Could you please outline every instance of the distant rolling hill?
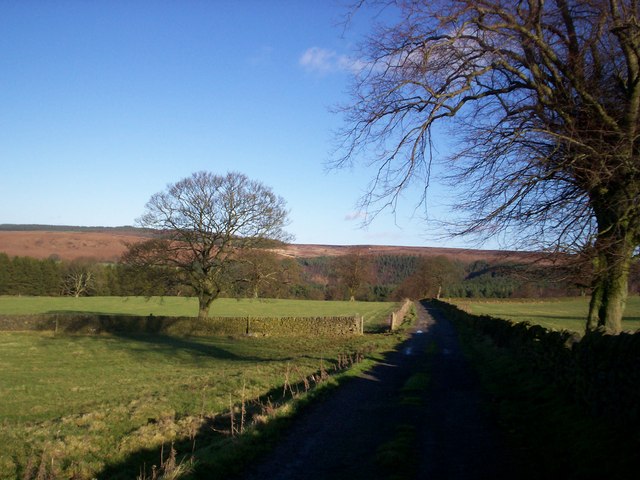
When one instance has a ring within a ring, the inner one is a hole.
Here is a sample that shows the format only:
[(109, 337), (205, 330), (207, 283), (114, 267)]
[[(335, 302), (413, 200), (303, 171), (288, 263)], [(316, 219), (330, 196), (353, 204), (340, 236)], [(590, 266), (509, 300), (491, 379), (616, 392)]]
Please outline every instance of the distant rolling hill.
[[(89, 227), (30, 225), (0, 225), (0, 251), (11, 256), (27, 256), (37, 258), (55, 258), (63, 260), (71, 260), (79, 258), (89, 258), (105, 262), (116, 262), (125, 251), (127, 244), (143, 241), (152, 234), (149, 230), (132, 227)], [(430, 247), (382, 246), (370, 245), (344, 246), (304, 244), (292, 244), (273, 250), (278, 254), (292, 258), (345, 255), (357, 250), (369, 254), (434, 256), (441, 255), (467, 262), (476, 260), (529, 262), (540, 258), (539, 253)]]
[(108, 262), (117, 261), (126, 249), (126, 244), (138, 242), (148, 238), (148, 233), (143, 230), (138, 231), (133, 228), (121, 228), (107, 229), (79, 227), (38, 226), (30, 225), (26, 227), (1, 225), (0, 230), (0, 251), (12, 256), (27, 256), (37, 258), (55, 258), (65, 260), (71, 260), (79, 258), (91, 258), (99, 261)]

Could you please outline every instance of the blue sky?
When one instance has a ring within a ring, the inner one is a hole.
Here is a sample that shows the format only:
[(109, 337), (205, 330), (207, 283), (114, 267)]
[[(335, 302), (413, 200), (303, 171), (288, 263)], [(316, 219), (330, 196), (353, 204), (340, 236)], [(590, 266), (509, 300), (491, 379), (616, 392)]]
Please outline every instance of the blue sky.
[[(462, 246), (455, 242), (435, 240), (439, 233), (423, 223), (413, 208), (420, 192), (407, 192), (396, 215), (384, 212), (367, 229), (361, 229), (355, 206), (373, 174), (364, 167), (326, 172), (334, 145), (333, 134), (342, 124), (342, 118), (329, 110), (347, 98), (352, 57), (357, 41), (369, 30), (369, 20), (364, 13), (346, 31), (338, 24), (346, 10), (342, 0), (204, 1), (4, 1), (0, 2), (0, 192), (0, 223), (116, 226), (133, 224), (152, 194), (200, 169), (222, 174), (236, 170), (266, 184), (285, 199), (291, 211), (289, 229), (297, 243)], [(438, 204), (444, 194), (432, 195), (431, 211), (435, 217), (448, 215)]]

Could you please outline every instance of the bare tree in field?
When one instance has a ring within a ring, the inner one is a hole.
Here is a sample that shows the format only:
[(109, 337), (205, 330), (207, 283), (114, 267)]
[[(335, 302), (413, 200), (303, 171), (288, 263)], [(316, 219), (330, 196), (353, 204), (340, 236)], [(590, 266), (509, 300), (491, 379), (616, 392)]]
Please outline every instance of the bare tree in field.
[(353, 247), (346, 255), (335, 257), (332, 263), (340, 284), (344, 286), (350, 301), (355, 301), (355, 296), (362, 287), (371, 282), (373, 275), (373, 260), (364, 247)]
[(95, 279), (95, 262), (83, 259), (77, 259), (65, 266), (62, 278), (62, 294), (77, 297), (89, 294), (94, 289)]
[(206, 172), (197, 172), (153, 195), (146, 206), (146, 211), (138, 221), (141, 226), (154, 229), (159, 233), (158, 237), (142, 243), (131, 245), (124, 257), (125, 262), (136, 265), (172, 267), (187, 285), (193, 288), (199, 300), (199, 318), (207, 318), (211, 304), (221, 293), (227, 279), (227, 272), (241, 251), (263, 245), (266, 240), (286, 240), (288, 236), (283, 229), (287, 222), (288, 212), (285, 207), (285, 201), (261, 183), (251, 180), (242, 174), (234, 172), (221, 176)]
[(340, 167), (364, 157), (379, 168), (363, 203), (368, 207), (395, 206), (399, 194), (413, 181), (428, 186), (433, 153), (434, 127), (447, 124), (457, 142), (449, 160), (455, 172), (452, 180), (466, 188), (458, 207), (464, 219), (454, 233), (490, 235), (502, 232), (516, 233), (523, 245), (541, 241), (557, 250), (592, 251), (594, 274), (587, 331), (602, 326), (612, 332), (619, 332), (627, 296), (629, 268), (640, 241), (640, 3), (634, 0), (400, 0), (384, 2), (386, 8), (398, 8), (399, 20), (393, 26), (380, 25), (374, 36), (363, 46), (362, 70), (355, 79), (352, 103), (343, 108), (347, 125), (341, 136), (343, 156), (335, 162)]
[(281, 274), (283, 269), (282, 263), (278, 257), (273, 253), (262, 249), (260, 250), (254, 249), (242, 253), (239, 257), (239, 269), (237, 281), (246, 286), (251, 291), (251, 296), (255, 299), (259, 298), (261, 290), (265, 289), (282, 278)]

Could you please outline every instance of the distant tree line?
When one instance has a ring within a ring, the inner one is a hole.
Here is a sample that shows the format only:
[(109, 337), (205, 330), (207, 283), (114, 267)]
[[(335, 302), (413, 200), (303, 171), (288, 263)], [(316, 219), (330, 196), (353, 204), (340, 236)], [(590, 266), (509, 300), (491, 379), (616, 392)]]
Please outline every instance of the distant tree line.
[[(450, 297), (489, 298), (546, 297), (587, 295), (590, 287), (581, 283), (588, 275), (565, 268), (549, 265), (530, 265), (511, 263), (491, 263), (483, 260), (466, 263), (443, 256), (369, 255), (360, 250), (338, 257), (283, 258), (267, 251), (251, 250), (239, 256), (226, 273), (222, 283), (223, 296), (249, 298), (277, 298), (379, 301), (399, 300), (403, 298)], [(12, 257), (0, 252), (0, 295), (67, 296), (193, 296), (194, 292), (189, 286), (180, 282), (179, 277), (171, 268), (163, 267), (141, 269), (125, 263), (100, 263), (90, 258), (64, 262), (54, 258), (40, 260), (29, 257)], [(640, 266), (635, 263), (630, 278), (630, 293), (640, 294)]]
[(29, 257), (10, 257), (4, 253), (0, 253), (0, 295), (39, 295), (54, 296), (63, 295), (78, 296), (103, 295), (107, 296), (134, 295), (167, 295), (176, 293), (176, 289), (171, 289), (167, 283), (159, 281), (160, 275), (133, 269), (123, 264), (103, 264), (91, 259), (82, 259), (66, 262), (51, 258), (42, 260)]
[[(357, 253), (338, 257), (319, 257), (299, 259), (306, 290), (316, 298), (370, 300), (374, 301), (397, 300), (407, 297), (412, 298), (445, 297), (490, 298), (553, 297), (585, 295), (589, 293), (589, 285), (584, 283), (590, 276), (571, 263), (557, 264), (531, 264), (483, 261), (463, 262), (442, 256), (385, 255), (369, 256), (360, 271), (361, 278), (355, 290), (353, 276), (356, 263), (352, 257), (362, 254)], [(630, 293), (640, 293), (640, 266), (635, 263), (630, 279)], [(349, 273), (349, 264), (352, 269)]]
[(28, 257), (16, 257), (10, 258), (6, 253), (0, 253), (0, 295), (60, 295), (61, 279), (60, 264), (53, 259), (39, 260)]

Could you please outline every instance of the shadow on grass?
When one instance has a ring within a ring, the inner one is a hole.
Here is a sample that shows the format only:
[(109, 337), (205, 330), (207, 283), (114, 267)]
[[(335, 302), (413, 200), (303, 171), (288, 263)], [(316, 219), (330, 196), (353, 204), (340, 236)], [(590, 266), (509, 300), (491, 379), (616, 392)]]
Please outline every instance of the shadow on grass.
[(379, 334), (388, 333), (389, 331), (389, 327), (388, 323), (385, 322), (383, 323), (368, 325), (365, 324), (364, 329), (364, 333), (367, 334)]
[[(129, 453), (122, 461), (106, 466), (95, 478), (114, 480), (137, 478), (147, 479), (156, 478), (171, 478), (172, 471), (162, 471), (161, 464), (166, 461), (171, 448), (178, 452), (175, 463), (187, 465), (192, 461), (190, 473), (178, 478), (217, 479), (236, 478), (246, 467), (248, 463), (271, 450), (285, 428), (291, 424), (294, 412), (298, 412), (316, 400), (323, 397), (345, 382), (351, 380), (351, 375), (339, 375), (329, 380), (329, 371), (336, 373), (347, 368), (339, 369), (335, 361), (325, 361), (324, 366), (309, 376), (302, 376), (298, 369), (283, 370), (283, 376), (285, 383), (274, 387), (258, 398), (237, 401), (232, 407), (222, 412), (191, 417), (195, 426), (191, 432), (155, 448), (143, 448)], [(284, 405), (292, 405), (284, 415), (280, 411)], [(154, 424), (156, 419), (149, 419), (149, 423)], [(155, 477), (151, 474), (154, 470), (158, 473)]]
[[(57, 320), (55, 330), (65, 335), (81, 334), (91, 337), (96, 335), (105, 333), (119, 338), (153, 347), (156, 352), (160, 351), (164, 356), (177, 355), (182, 351), (187, 351), (196, 355), (224, 360), (232, 360), (254, 362), (289, 361), (291, 357), (272, 358), (238, 355), (216, 345), (204, 337), (177, 335), (168, 334), (163, 332), (180, 321), (180, 317), (158, 317), (150, 316), (144, 317), (132, 315), (107, 315), (95, 312), (86, 312)], [(41, 324), (41, 330), (49, 330), (54, 326), (50, 322)], [(139, 348), (138, 354), (143, 355), (148, 354), (148, 347)], [(58, 311), (62, 316), (70, 312)], [(131, 353), (136, 353), (134, 348), (130, 348)]]
[[(173, 445), (178, 454), (175, 461), (188, 465), (193, 458), (192, 472), (183, 478), (221, 479), (238, 478), (249, 465), (258, 461), (259, 457), (267, 454), (281, 437), (282, 431), (292, 423), (294, 415), (348, 382), (355, 382), (351, 390), (364, 398), (378, 397), (381, 402), (395, 401), (395, 395), (391, 401), (386, 389), (398, 390), (414, 370), (424, 369), (420, 354), (426, 347), (427, 335), (418, 335), (398, 343), (393, 350), (374, 354), (374, 350), (367, 347), (347, 360), (344, 356), (331, 359), (319, 357), (319, 369), (311, 375), (305, 377), (295, 366), (283, 365), (282, 378), (284, 382), (259, 398), (243, 401), (237, 397), (234, 407), (216, 414), (192, 417), (197, 427), (185, 435), (183, 431), (172, 445), (170, 439), (163, 447), (143, 448), (129, 453), (122, 461), (105, 467), (96, 477), (102, 479), (129, 479), (146, 471), (146, 477), (142, 475), (137, 478), (150, 478), (153, 465), (160, 466), (162, 454), (166, 458)], [(381, 419), (366, 422), (375, 434), (370, 435), (359, 432), (367, 438), (362, 441), (377, 445), (380, 425), (393, 424), (393, 419)], [(244, 434), (232, 434), (232, 429), (241, 429), (244, 410), (245, 427)], [(345, 424), (336, 424), (336, 436), (344, 435)], [(409, 367), (401, 374), (397, 373), (400, 362)], [(406, 412), (409, 407), (405, 407), (396, 411)]]
[[(563, 316), (547, 314), (508, 313), (510, 314), (501, 314), (491, 315), (496, 318), (510, 319), (517, 322), (526, 321), (532, 324), (538, 324), (553, 325), (557, 328), (572, 330), (577, 324), (580, 328), (576, 331), (583, 332), (586, 325), (586, 317), (574, 316)], [(633, 330), (640, 329), (640, 317), (635, 316), (631, 317), (624, 317), (622, 321), (623, 330)]]
[(564, 388), (535, 366), (507, 349), (498, 347), (491, 341), (462, 322), (457, 322), (457, 328), (468, 355), (479, 374), (483, 385), (491, 400), (488, 407), (499, 419), (517, 455), (517, 460), (522, 467), (519, 477), (524, 480), (544, 478), (585, 479), (603, 478), (625, 480), (637, 477), (637, 463), (635, 459), (640, 440), (637, 434), (637, 423), (623, 417), (622, 421), (589, 410), (584, 400)]
[(46, 312), (50, 317), (46, 317), (39, 322), (38, 329), (45, 330), (53, 329), (57, 332), (85, 334), (108, 333), (115, 334), (128, 333), (160, 334), (183, 319), (179, 317), (169, 317), (143, 316), (120, 314), (106, 314), (102, 312), (78, 312), (58, 310)]
[[(223, 360), (233, 360), (237, 361), (258, 363), (291, 361), (295, 358), (290, 356), (274, 357), (267, 358), (253, 355), (240, 355), (220, 347), (204, 338), (200, 339), (197, 337), (182, 337), (161, 335), (147, 334), (113, 333), (115, 337), (151, 346), (155, 350), (167, 355), (176, 355), (181, 351), (187, 351), (193, 354), (205, 357), (210, 357)], [(144, 347), (139, 350), (141, 354), (148, 353), (148, 349)]]
[(580, 321), (587, 321), (581, 317), (571, 316), (546, 315), (532, 314), (525, 313), (517, 314), (509, 314), (499, 315), (494, 315), (494, 317), (499, 318), (522, 318), (526, 320), (533, 320), (537, 318), (553, 320), (564, 321), (573, 321), (571, 322)]
[[(64, 335), (82, 335), (93, 336), (104, 334), (156, 347), (156, 351), (163, 350), (169, 355), (184, 351), (189, 351), (197, 355), (229, 360), (252, 362), (284, 362), (299, 358), (305, 358), (322, 361), (323, 355), (286, 355), (252, 356), (234, 353), (216, 345), (216, 339), (228, 339), (254, 341), (258, 347), (263, 337), (247, 334), (249, 327), (246, 319), (229, 318), (234, 324), (221, 323), (209, 324), (203, 323), (194, 318), (178, 317), (105, 315), (92, 312), (82, 314), (53, 316), (39, 321), (35, 326), (35, 330), (50, 331)], [(265, 339), (268, 343), (278, 335)], [(280, 348), (281, 354), (286, 352)], [(146, 353), (143, 348), (140, 353)]]
[[(138, 343), (152, 346), (155, 352), (160, 351), (164, 355), (176, 355), (181, 351), (186, 351), (196, 355), (215, 358), (223, 360), (242, 360), (258, 362), (265, 360), (257, 357), (248, 357), (240, 356), (210, 343), (198, 341), (198, 339), (147, 334), (114, 333), (113, 335), (119, 338)], [(141, 346), (140, 353), (148, 353), (148, 346)]]

